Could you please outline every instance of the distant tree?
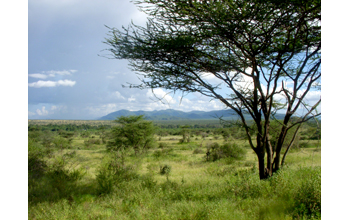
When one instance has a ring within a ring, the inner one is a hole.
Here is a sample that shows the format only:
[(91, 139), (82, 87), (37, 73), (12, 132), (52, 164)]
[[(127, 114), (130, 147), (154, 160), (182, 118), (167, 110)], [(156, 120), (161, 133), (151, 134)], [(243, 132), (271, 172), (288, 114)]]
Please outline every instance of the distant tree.
[(132, 148), (137, 155), (140, 151), (144, 151), (151, 147), (154, 142), (155, 127), (153, 126), (153, 122), (149, 121), (145, 121), (143, 114), (139, 116), (121, 116), (114, 121), (121, 125), (116, 127), (112, 131), (113, 140), (107, 145), (107, 149), (117, 151), (125, 149), (129, 149)]
[(185, 143), (185, 142), (189, 143), (190, 141), (190, 137), (191, 133), (189, 129), (191, 127), (187, 125), (186, 125), (181, 127), (181, 131), (182, 139), (180, 141), (181, 143)]
[[(148, 14), (148, 21), (145, 27), (133, 24), (121, 30), (110, 28), (110, 37), (106, 40), (113, 57), (117, 59), (128, 59), (132, 68), (140, 74), (141, 85), (129, 85), (134, 88), (159, 88), (186, 93), (196, 92), (211, 98), (219, 100), (239, 116), (241, 125), (245, 132), (250, 145), (258, 157), (260, 179), (268, 178), (281, 167), (291, 145), (282, 151), (287, 133), (294, 129), (294, 138), (301, 124), (320, 114), (316, 111), (321, 99), (311, 104), (305, 98), (308, 93), (320, 88), (321, 72), (321, 0), (292, 0), (288, 1), (266, 0), (207, 0), (203, 1), (191, 0), (145, 0), (136, 2), (141, 10)], [(284, 111), (284, 115), (275, 145), (271, 145), (270, 124), (277, 111)], [(303, 111), (303, 115), (296, 121), (291, 120), (298, 110)], [(248, 123), (247, 113), (254, 123)]]

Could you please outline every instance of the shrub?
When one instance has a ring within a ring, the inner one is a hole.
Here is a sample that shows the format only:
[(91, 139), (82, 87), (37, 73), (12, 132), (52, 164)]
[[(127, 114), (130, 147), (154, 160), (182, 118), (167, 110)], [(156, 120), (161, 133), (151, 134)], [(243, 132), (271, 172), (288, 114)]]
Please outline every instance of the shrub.
[(153, 156), (157, 158), (159, 158), (164, 155), (162, 150), (156, 150), (155, 152), (154, 150)]
[(237, 160), (243, 160), (247, 152), (246, 150), (235, 143), (226, 143), (220, 146), (218, 143), (214, 143), (208, 146), (207, 156), (207, 160), (210, 161), (215, 161), (224, 158), (231, 158)]
[(84, 140), (84, 145), (87, 147), (89, 147), (93, 145), (99, 145), (101, 144), (101, 140), (100, 139), (90, 138), (88, 140)]
[(45, 149), (38, 143), (31, 139), (29, 139), (28, 142), (28, 172), (34, 177), (41, 177), (44, 173), (47, 167), (46, 163), (43, 159), (46, 153)]
[(55, 188), (59, 193), (60, 197), (64, 197), (74, 192), (74, 190), (76, 187), (76, 182), (81, 179), (86, 174), (85, 170), (82, 169), (84, 168), (76, 169), (68, 169), (67, 166), (67, 162), (63, 157), (61, 158), (56, 158), (56, 161), (50, 166), (49, 170), (46, 175), (48, 178), (54, 190)]
[(53, 146), (58, 149), (62, 150), (65, 149), (70, 148), (70, 145), (68, 140), (62, 137), (55, 137), (53, 140)]
[(162, 156), (172, 155), (174, 150), (171, 148), (164, 148), (166, 149), (158, 150), (154, 151), (153, 156), (157, 158), (164, 157)]
[(121, 116), (115, 121), (121, 125), (116, 127), (112, 130), (113, 141), (110, 141), (107, 146), (107, 149), (111, 151), (118, 151), (129, 148), (134, 150), (136, 156), (139, 152), (144, 152), (154, 146), (155, 140), (154, 141), (155, 128), (152, 121), (146, 121), (144, 115), (138, 116)]
[(162, 175), (166, 175), (168, 181), (168, 179), (169, 175), (171, 171), (171, 166), (170, 166), (166, 164), (162, 165), (160, 165), (160, 174)]
[(167, 146), (167, 144), (162, 142), (160, 142), (158, 147), (162, 149), (166, 148)]
[(308, 142), (301, 142), (299, 146), (301, 147), (299, 148), (315, 148), (318, 146), (316, 144)]
[(305, 215), (311, 218), (316, 218), (320, 217), (321, 211), (321, 174), (319, 169), (307, 168), (305, 171), (307, 178), (304, 178), (294, 197), (294, 213), (293, 211), (294, 216), (298, 218)]
[(84, 132), (80, 132), (82, 133), (80, 134), (82, 138), (86, 138), (90, 136), (90, 132), (86, 131), (82, 131)]
[(205, 152), (201, 149), (199, 148), (196, 148), (193, 152), (193, 154), (201, 154)]
[(121, 154), (117, 155), (117, 154), (113, 156), (113, 157), (105, 159), (105, 162), (103, 162), (98, 171), (98, 173), (96, 177), (98, 184), (99, 189), (98, 189), (100, 194), (107, 194), (113, 191), (113, 190), (118, 183), (120, 183), (124, 181), (129, 181), (138, 177), (137, 173), (134, 170), (132, 166), (125, 165), (123, 155)]
[(155, 181), (152, 175), (148, 174), (140, 177), (141, 183), (141, 187), (143, 188), (154, 189), (157, 184), (157, 181)]

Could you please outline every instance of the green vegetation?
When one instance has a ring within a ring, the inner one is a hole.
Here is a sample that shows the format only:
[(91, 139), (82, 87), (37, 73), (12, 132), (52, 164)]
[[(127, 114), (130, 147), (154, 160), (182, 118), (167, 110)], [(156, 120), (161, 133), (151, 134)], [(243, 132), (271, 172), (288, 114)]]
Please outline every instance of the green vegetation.
[[(128, 61), (131, 68), (139, 75), (140, 83), (129, 86), (135, 88), (161, 89), (174, 93), (179, 92), (183, 94), (196, 93), (218, 101), (234, 112), (249, 141), (249, 145), (258, 159), (259, 179), (268, 179), (284, 166), (285, 159), (302, 124), (321, 115), (318, 111), (321, 100), (321, 96), (313, 101), (307, 98), (310, 92), (319, 92), (321, 79), (321, 0), (268, 1), (248, 0), (200, 1), (158, 0), (133, 1), (148, 17), (146, 26), (132, 23), (128, 27), (116, 28), (109, 28), (109, 35), (106, 41), (111, 57)], [(280, 129), (273, 131), (272, 123), (281, 123)], [(298, 112), (302, 112), (302, 116), (296, 117)], [(277, 112), (280, 112), (279, 117), (281, 121), (277, 119)], [(287, 140), (288, 135), (292, 136)]]
[[(246, 140), (238, 135), (240, 131), (238, 127), (229, 128), (219, 124), (217, 128), (200, 128), (192, 126), (186, 127), (186, 132), (191, 138), (189, 142), (180, 142), (183, 137), (182, 128), (160, 128), (156, 129), (154, 139), (158, 142), (143, 153), (135, 155), (134, 149), (126, 147), (116, 151), (107, 151), (108, 142), (115, 140), (115, 127), (122, 128), (120, 124), (110, 121), (110, 128), (100, 129), (100, 121), (86, 121), (86, 129), (71, 131), (65, 129), (75, 127), (73, 120), (70, 124), (57, 121), (58, 130), (49, 129), (57, 125), (49, 121), (41, 125), (34, 125), (36, 121), (29, 121), (28, 130), (28, 219), (35, 219), (238, 219), (320, 219), (321, 159), (320, 140), (307, 139), (319, 131), (314, 123), (305, 124), (300, 131), (299, 146), (293, 145), (284, 167), (273, 176), (265, 180), (260, 180), (258, 174), (257, 161)], [(218, 155), (207, 160), (208, 148), (212, 155)]]
[(118, 151), (123, 150), (129, 148), (133, 148), (135, 155), (142, 151), (144, 152), (151, 147), (154, 142), (154, 138), (153, 138), (155, 130), (154, 125), (153, 127), (153, 122), (144, 120), (144, 116), (121, 116), (114, 121), (121, 125), (114, 128), (112, 132), (113, 140), (109, 142), (107, 147), (109, 151)]

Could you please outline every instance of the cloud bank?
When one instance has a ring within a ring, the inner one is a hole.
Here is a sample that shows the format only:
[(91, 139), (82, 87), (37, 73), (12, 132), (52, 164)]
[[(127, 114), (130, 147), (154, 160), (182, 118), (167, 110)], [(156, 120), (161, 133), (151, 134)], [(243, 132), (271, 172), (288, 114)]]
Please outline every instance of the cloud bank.
[(39, 81), (31, 83), (28, 84), (29, 87), (40, 88), (44, 87), (48, 87), (65, 86), (71, 86), (71, 87), (75, 85), (76, 83), (75, 81), (67, 80), (49, 81), (45, 81), (39, 80)]

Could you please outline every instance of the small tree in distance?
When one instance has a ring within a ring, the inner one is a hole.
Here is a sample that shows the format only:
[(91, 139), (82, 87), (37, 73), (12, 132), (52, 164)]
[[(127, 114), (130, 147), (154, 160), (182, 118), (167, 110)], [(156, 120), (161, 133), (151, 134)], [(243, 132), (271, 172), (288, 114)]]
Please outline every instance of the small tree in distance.
[[(257, 156), (258, 160), (260, 179), (266, 179), (282, 167), (286, 156), (294, 141), (301, 124), (319, 115), (317, 108), (321, 101), (320, 97), (311, 103), (306, 98), (308, 93), (320, 89), (321, 71), (321, 0), (295, 0), (287, 1), (265, 0), (207, 0), (203, 1), (191, 0), (145, 0), (136, 2), (141, 10), (148, 14), (148, 21), (145, 28), (134, 24), (120, 30), (111, 28), (110, 38), (105, 42), (110, 46), (109, 50), (115, 59), (128, 59), (133, 70), (140, 74), (141, 85), (129, 85), (135, 88), (161, 88), (175, 92), (191, 93), (195, 92), (220, 101), (240, 117), (240, 122), (251, 147)], [(279, 131), (274, 133), (275, 141), (271, 141), (270, 125), (277, 111), (284, 114), (282, 121), (275, 121), (281, 125)], [(304, 112), (296, 120), (291, 120), (297, 111)], [(285, 143), (287, 133), (292, 133), (290, 143)], [(248, 123), (246, 115), (252, 118), (253, 123)]]
[(136, 155), (141, 151), (145, 151), (151, 147), (154, 142), (154, 138), (153, 138), (155, 131), (155, 127), (153, 126), (153, 122), (149, 121), (145, 121), (144, 115), (138, 116), (121, 116), (114, 121), (121, 124), (112, 130), (113, 141), (109, 142), (107, 146), (108, 150), (116, 151), (128, 149), (132, 148)]

